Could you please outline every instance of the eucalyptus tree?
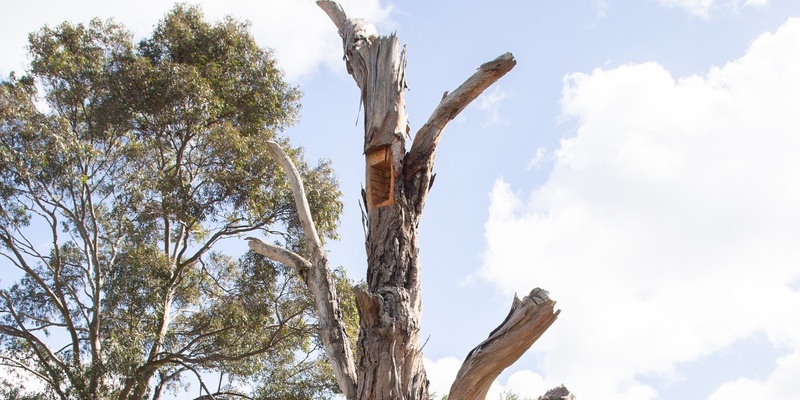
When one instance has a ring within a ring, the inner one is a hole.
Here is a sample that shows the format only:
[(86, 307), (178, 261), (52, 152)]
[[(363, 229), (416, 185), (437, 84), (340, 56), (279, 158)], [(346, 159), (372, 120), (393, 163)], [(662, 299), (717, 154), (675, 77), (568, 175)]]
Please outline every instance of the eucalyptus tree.
[[(135, 44), (131, 34), (113, 20), (46, 27), (30, 35), (30, 70), (23, 76), (8, 76), (0, 85), (0, 263), (3, 282), (0, 292), (0, 363), (8, 374), (1, 386), (7, 395), (65, 399), (156, 399), (184, 387), (191, 378), (201, 380), (200, 397), (233, 398), (241, 394), (236, 387), (251, 387), (253, 396), (316, 397), (337, 390), (328, 363), (321, 358), (311, 299), (300, 272), (250, 252), (238, 260), (217, 250), (223, 240), (252, 232), (268, 233), (276, 244), (304, 255), (307, 251), (290, 184), (268, 148), (268, 141), (278, 141), (309, 187), (308, 202), (322, 239), (335, 237), (341, 206), (338, 184), (329, 163), (307, 164), (301, 151), (279, 135), (297, 119), (300, 91), (286, 83), (270, 51), (258, 46), (245, 23), (229, 18), (216, 23), (207, 23), (198, 7), (180, 5), (158, 22), (151, 36)], [(333, 273), (334, 284), (346, 291), (348, 285), (342, 273)]]

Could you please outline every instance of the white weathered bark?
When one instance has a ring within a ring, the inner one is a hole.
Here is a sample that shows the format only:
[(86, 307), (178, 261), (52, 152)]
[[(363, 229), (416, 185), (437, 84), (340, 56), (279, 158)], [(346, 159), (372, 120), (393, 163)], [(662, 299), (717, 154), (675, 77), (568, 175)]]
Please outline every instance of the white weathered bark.
[(274, 157), (287, 175), (290, 182), (298, 214), (311, 255), (310, 261), (293, 252), (278, 246), (268, 244), (256, 238), (248, 238), (248, 246), (254, 251), (276, 261), (295, 267), (300, 271), (314, 297), (318, 321), (319, 333), (338, 384), (346, 398), (354, 399), (356, 395), (356, 373), (353, 353), (345, 329), (338, 298), (326, 255), (314, 224), (300, 174), (288, 156), (276, 142), (269, 142), (270, 149)]
[(311, 262), (307, 260), (303, 257), (285, 248), (265, 242), (257, 238), (251, 237), (247, 237), (248, 243), (248, 247), (255, 252), (264, 256), (272, 260), (286, 265), (298, 271), (305, 282), (308, 283), (308, 272), (313, 267)]
[[(347, 69), (360, 89), (364, 110), (364, 150), (367, 160), (367, 261), (368, 267), (366, 284), (355, 292), (361, 323), (360, 323), (358, 371), (358, 399), (427, 399), (428, 384), (423, 365), (419, 338), (421, 306), (420, 265), (418, 260), (417, 229), (430, 186), (436, 149), (443, 129), (471, 102), (515, 65), (512, 54), (506, 54), (481, 66), (476, 73), (450, 94), (445, 96), (428, 121), (417, 134), (410, 151), (406, 153), (405, 140), (409, 132), (404, 103), (406, 53), (400, 46), (395, 35), (378, 36), (373, 27), (361, 20), (349, 18), (335, 0), (320, 0), (316, 2), (325, 11), (336, 26), (342, 39)], [(390, 189), (391, 193), (376, 193), (377, 189)], [(375, 162), (382, 163), (380, 168), (374, 168)]]

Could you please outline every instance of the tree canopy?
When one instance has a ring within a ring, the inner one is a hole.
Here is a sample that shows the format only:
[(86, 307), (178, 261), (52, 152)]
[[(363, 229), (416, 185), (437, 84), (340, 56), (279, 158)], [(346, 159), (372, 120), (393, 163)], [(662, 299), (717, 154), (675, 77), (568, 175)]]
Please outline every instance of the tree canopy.
[[(246, 23), (230, 18), (210, 24), (197, 7), (178, 5), (159, 22), (151, 36), (136, 44), (127, 29), (111, 20), (46, 27), (30, 35), (30, 69), (23, 76), (10, 75), (0, 85), (0, 265), (4, 278), (0, 291), (0, 364), (13, 373), (0, 385), (5, 396), (68, 399), (156, 399), (196, 378), (202, 382), (200, 396), (234, 397), (237, 383), (252, 387), (251, 396), (263, 398), (305, 398), (338, 390), (327, 363), (320, 355), (313, 308), (302, 273), (250, 252), (238, 260), (217, 250), (224, 239), (259, 230), (283, 247), (304, 255), (306, 247), (289, 182), (269, 151), (268, 140), (280, 143), (302, 175), (313, 217), (322, 238), (334, 238), (342, 206), (336, 177), (327, 161), (312, 166), (303, 160), (302, 148), (294, 148), (279, 134), (298, 117), (300, 91), (286, 83), (270, 51), (257, 45)], [(340, 292), (348, 293), (346, 277), (335, 273)]]

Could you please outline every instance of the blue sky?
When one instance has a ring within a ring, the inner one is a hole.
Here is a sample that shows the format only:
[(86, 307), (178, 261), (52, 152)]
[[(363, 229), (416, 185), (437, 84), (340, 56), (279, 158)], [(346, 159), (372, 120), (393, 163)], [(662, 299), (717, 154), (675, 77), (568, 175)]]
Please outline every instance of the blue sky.
[[(448, 126), (437, 152), (435, 183), (422, 219), (420, 241), (423, 276), (423, 342), (429, 377), (434, 391), (446, 392), (464, 356), (504, 319), (515, 292), (521, 296), (538, 286), (548, 289), (562, 311), (560, 318), (523, 358), (499, 378), (493, 396), (505, 389), (533, 397), (563, 382), (581, 399), (794, 399), (800, 391), (800, 151), (800, 4), (797, 0), (471, 1), (453, 2), (341, 0), (347, 13), (374, 22), (382, 34), (395, 31), (408, 48), (406, 105), (413, 133), (427, 118), (445, 91), (454, 89), (482, 63), (512, 51), (519, 64)], [(345, 191), (346, 211), (342, 224), (343, 241), (329, 245), (331, 263), (345, 266), (354, 280), (364, 278), (365, 259), (357, 200), (364, 175), (357, 88), (343, 68), (340, 41), (330, 20), (310, 1), (201, 1), (208, 16), (216, 20), (226, 14), (251, 21), (253, 32), (263, 46), (272, 47), (287, 75), (305, 94), (300, 124), (286, 132), (294, 143), (305, 146), (309, 159), (331, 158)], [(4, 4), (0, 25), (0, 76), (24, 68), (26, 35), (45, 24), (113, 17), (143, 37), (173, 3), (151, 0), (133, 2), (32, 0)], [(230, 243), (231, 251), (245, 252), (245, 243)]]

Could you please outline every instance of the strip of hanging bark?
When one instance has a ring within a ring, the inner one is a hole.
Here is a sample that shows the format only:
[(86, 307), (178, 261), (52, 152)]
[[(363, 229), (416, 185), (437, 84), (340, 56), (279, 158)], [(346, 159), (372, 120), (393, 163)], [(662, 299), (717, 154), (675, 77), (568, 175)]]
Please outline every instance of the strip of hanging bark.
[[(346, 332), (333, 279), (329, 267), (327, 257), (323, 248), (313, 221), (300, 174), (291, 160), (278, 144), (270, 141), (269, 146), (274, 157), (286, 174), (290, 182), (298, 214), (312, 258), (310, 262), (295, 253), (253, 238), (248, 238), (248, 246), (254, 251), (276, 261), (298, 268), (303, 267), (308, 269), (305, 280), (314, 297), (318, 320), (319, 333), (338, 384), (346, 398), (353, 399), (356, 395), (356, 375), (353, 354)], [(301, 275), (305, 272), (300, 268)]]
[(519, 359), (530, 347), (549, 327), (556, 319), (561, 310), (554, 311), (555, 302), (549, 298), (545, 290), (537, 288), (521, 300), (515, 296), (508, 316), (495, 330), (490, 333), (489, 337), (470, 352), (462, 365), (450, 390), (448, 399), (469, 400), (484, 400), (491, 385), (500, 373)]

